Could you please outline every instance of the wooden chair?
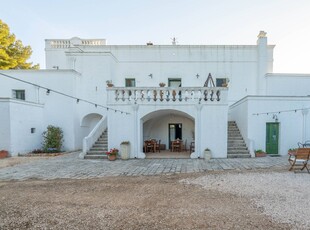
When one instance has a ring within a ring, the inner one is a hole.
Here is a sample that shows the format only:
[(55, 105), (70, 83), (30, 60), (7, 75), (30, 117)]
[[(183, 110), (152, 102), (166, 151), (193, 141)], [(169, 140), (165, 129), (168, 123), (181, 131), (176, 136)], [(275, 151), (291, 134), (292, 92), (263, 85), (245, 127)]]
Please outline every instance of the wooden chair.
[(191, 142), (190, 145), (190, 153), (194, 152), (195, 150), (195, 142)]
[(159, 141), (155, 143), (155, 151), (158, 152), (156, 151), (160, 152), (160, 146), (161, 140), (159, 140)]
[(184, 144), (182, 146), (182, 150), (180, 151), (184, 151), (187, 152), (187, 140), (185, 140)]
[(154, 146), (153, 141), (149, 140), (148, 140), (144, 142), (144, 151), (145, 153), (150, 152), (150, 151), (155, 152), (154, 150)]
[[(289, 170), (290, 171), (294, 169), (296, 167), (300, 168), (300, 172), (301, 171), (306, 168), (308, 172), (309, 173), (308, 163), (310, 154), (310, 148), (298, 148), (296, 152), (296, 153), (289, 154), (289, 158), (288, 160), (291, 166)], [(295, 173), (295, 170), (294, 171)]]
[(176, 152), (176, 151), (180, 152), (182, 147), (182, 141), (180, 140), (175, 140), (174, 142), (173, 140), (171, 144), (172, 152)]

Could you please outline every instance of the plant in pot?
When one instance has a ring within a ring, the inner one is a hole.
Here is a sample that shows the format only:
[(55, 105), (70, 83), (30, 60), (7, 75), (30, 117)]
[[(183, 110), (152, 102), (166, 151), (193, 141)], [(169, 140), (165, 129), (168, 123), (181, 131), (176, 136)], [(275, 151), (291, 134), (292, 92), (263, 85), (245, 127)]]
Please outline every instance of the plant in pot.
[(161, 87), (165, 87), (166, 84), (162, 82), (160, 82), (159, 85)]
[(266, 152), (260, 149), (256, 150), (255, 151), (255, 157), (265, 157), (266, 156)]
[(114, 86), (111, 80), (107, 80), (106, 83), (108, 87), (113, 87)]
[(115, 161), (117, 157), (119, 150), (115, 148), (113, 148), (105, 154), (107, 154), (109, 160), (111, 161)]

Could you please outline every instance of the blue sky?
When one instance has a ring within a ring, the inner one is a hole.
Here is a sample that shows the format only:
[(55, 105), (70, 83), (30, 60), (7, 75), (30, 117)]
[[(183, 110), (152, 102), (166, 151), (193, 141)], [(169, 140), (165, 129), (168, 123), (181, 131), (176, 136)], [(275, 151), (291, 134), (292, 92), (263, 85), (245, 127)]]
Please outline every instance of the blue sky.
[(268, 43), (276, 45), (274, 56), (274, 72), (283, 72), (310, 73), (310, 0), (304, 0), (112, 0), (108, 1), (104, 0), (29, 0), (25, 1), (19, 0), (12, 0), (8, 1), (0, 0), (1, 8), (0, 18), (9, 25), (11, 30), (25, 45), (29, 45), (33, 48), (32, 62), (41, 64), (41, 68), (45, 68), (44, 39), (67, 39), (77, 36), (81, 38), (106, 38), (109, 44), (146, 44), (149, 40), (156, 44), (171, 44), (171, 37), (176, 37), (179, 44), (209, 44), (213, 45), (220, 44), (256, 44), (257, 36), (260, 30), (267, 31)]

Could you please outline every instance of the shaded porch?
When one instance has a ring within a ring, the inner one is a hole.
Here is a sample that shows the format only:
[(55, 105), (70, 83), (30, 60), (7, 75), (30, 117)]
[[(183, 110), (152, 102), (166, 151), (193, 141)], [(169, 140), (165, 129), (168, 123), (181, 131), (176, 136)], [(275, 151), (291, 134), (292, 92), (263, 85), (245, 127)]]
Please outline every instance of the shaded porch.
[(154, 152), (156, 153), (151, 152), (145, 153), (146, 157), (146, 159), (189, 159), (190, 157), (190, 151), (174, 152), (169, 151), (171, 150), (162, 150), (159, 152)]

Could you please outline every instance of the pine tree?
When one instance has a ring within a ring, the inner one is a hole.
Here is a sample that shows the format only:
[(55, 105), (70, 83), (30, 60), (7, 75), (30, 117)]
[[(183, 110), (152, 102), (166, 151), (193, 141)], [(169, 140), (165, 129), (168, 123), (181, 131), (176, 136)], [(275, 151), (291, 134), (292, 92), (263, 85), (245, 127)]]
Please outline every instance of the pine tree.
[(0, 20), (0, 69), (6, 70), (9, 69), (39, 69), (39, 65), (33, 65), (32, 62), (27, 62), (27, 61), (30, 57), (32, 53), (32, 50), (30, 46), (23, 46), (22, 42), (20, 40), (16, 40), (16, 39), (15, 35), (10, 33), (10, 30), (7, 24)]

